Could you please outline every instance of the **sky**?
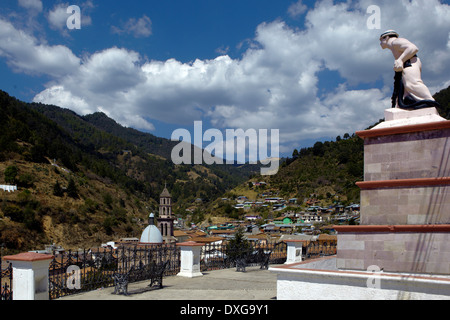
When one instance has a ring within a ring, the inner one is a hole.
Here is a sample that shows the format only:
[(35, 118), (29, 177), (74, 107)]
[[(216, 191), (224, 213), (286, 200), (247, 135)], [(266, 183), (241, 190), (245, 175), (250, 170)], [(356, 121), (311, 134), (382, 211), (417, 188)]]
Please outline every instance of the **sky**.
[[(279, 130), (279, 150), (281, 156), (290, 156), (293, 150), (311, 146), (317, 141), (333, 140), (338, 136), (365, 129), (384, 117), (384, 110), (389, 108), (393, 88), (394, 60), (389, 50), (381, 50), (378, 37), (384, 30), (393, 29), (418, 46), (423, 67), (422, 78), (433, 94), (450, 86), (450, 8), (448, 0), (360, 0), (356, 1), (262, 0), (127, 0), (73, 0), (63, 1), (19, 0), (3, 0), (0, 12), (0, 89), (23, 101), (51, 104), (70, 109), (81, 115), (102, 111), (122, 125), (170, 139), (176, 129), (184, 128), (194, 133), (194, 121), (202, 121), (204, 129), (256, 129)], [(66, 10), (73, 5), (80, 8), (80, 14)]]

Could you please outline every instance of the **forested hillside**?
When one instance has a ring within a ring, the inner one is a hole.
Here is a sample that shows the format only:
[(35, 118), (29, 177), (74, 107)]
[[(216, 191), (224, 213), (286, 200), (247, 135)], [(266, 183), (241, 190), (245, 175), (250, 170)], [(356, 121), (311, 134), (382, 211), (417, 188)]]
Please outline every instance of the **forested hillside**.
[(143, 228), (139, 221), (145, 224), (150, 211), (158, 213), (159, 195), (166, 183), (173, 196), (176, 212), (183, 212), (194, 203), (195, 199), (202, 198), (205, 202), (218, 197), (230, 188), (247, 179), (249, 169), (230, 166), (213, 167), (184, 165), (177, 166), (164, 157), (171, 148), (171, 141), (123, 127), (102, 114), (82, 117), (69, 110), (53, 106), (24, 103), (0, 91), (0, 126), (2, 130), (0, 137), (0, 184), (18, 184), (19, 192), (11, 193), (1, 192), (0, 203), (0, 241), (10, 250), (21, 250), (35, 249), (52, 242), (70, 246), (88, 246), (123, 236), (138, 236)]

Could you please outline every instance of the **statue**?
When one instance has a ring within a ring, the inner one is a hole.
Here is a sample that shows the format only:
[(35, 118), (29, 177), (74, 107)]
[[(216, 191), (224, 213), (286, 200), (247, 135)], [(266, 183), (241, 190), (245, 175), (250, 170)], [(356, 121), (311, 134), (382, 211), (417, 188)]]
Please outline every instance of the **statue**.
[(423, 108), (434, 107), (439, 105), (432, 96), (429, 90), (423, 82), (421, 78), (421, 61), (417, 55), (418, 49), (415, 45), (406, 39), (399, 37), (398, 33), (393, 30), (389, 30), (380, 35), (380, 44), (383, 49), (390, 49), (395, 59), (394, 67), (395, 75), (394, 92), (392, 98), (392, 107), (414, 110)]

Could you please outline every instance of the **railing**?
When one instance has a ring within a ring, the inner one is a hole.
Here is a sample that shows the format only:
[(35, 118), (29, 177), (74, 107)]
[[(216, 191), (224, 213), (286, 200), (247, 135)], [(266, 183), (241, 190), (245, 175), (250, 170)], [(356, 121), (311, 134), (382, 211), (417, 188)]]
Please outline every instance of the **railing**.
[[(233, 252), (230, 252), (230, 248), (226, 245), (222, 244), (205, 244), (202, 248), (200, 259), (200, 267), (201, 271), (208, 271), (236, 267), (236, 259), (233, 258)], [(256, 259), (252, 259), (252, 256), (257, 256), (259, 252), (270, 253), (269, 264), (281, 264), (286, 261), (287, 251), (287, 245), (284, 243), (269, 243), (265, 244), (261, 243), (251, 244), (251, 246), (248, 250), (248, 258), (246, 261), (246, 266), (254, 266), (261, 263)]]
[[(121, 273), (129, 273), (133, 275), (128, 282), (147, 280), (149, 274), (148, 270), (153, 266), (168, 261), (168, 266), (164, 272), (164, 276), (177, 275), (180, 271), (180, 248), (175, 244), (160, 244), (156, 245), (124, 245), (116, 249), (110, 248), (100, 248), (91, 250), (71, 251), (60, 253), (54, 252), (49, 267), (49, 299), (55, 299), (65, 296), (113, 286), (114, 282), (114, 274)], [(235, 248), (231, 248), (225, 244), (206, 244), (201, 248), (200, 259), (200, 265), (201, 271), (206, 271), (237, 267), (237, 262)], [(283, 242), (278, 243), (255, 243), (246, 248), (246, 266), (261, 265), (261, 255), (268, 257), (268, 264), (281, 264), (285, 262), (287, 257), (287, 245)], [(320, 244), (312, 242), (302, 248), (303, 260), (323, 256), (336, 254), (336, 243), (328, 244)], [(11, 263), (6, 268), (1, 270), (1, 300), (12, 300), (12, 281), (13, 275)]]
[(320, 257), (325, 256), (335, 255), (337, 252), (337, 243), (335, 242), (327, 244), (328, 243), (319, 244), (321, 243), (314, 242), (312, 241), (307, 245), (302, 248), (302, 254), (303, 260)]
[(13, 276), (12, 267), (11, 263), (9, 263), (6, 268), (1, 267), (1, 274), (0, 279), (1, 283), (0, 288), (0, 300), (12, 300), (12, 282)]
[(147, 274), (146, 271), (151, 264), (163, 261), (169, 261), (169, 266), (165, 271), (164, 276), (175, 275), (179, 270), (180, 253), (175, 244), (162, 245), (125, 245), (116, 249), (110, 248), (99, 248), (94, 250), (70, 251), (60, 254), (54, 254), (54, 258), (50, 264), (49, 271), (49, 291), (50, 299), (54, 299), (65, 296), (113, 286), (114, 282), (113, 277), (115, 273), (126, 273), (133, 267), (133, 278), (128, 281), (132, 282), (144, 280)]

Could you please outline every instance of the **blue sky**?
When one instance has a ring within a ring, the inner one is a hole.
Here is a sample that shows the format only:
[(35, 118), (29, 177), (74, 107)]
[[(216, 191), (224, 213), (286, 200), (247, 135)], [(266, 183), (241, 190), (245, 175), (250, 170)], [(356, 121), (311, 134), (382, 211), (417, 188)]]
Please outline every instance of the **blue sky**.
[[(136, 1), (77, 0), (59, 1), (21, 0), (3, 0), (0, 15), (0, 88), (21, 100), (48, 103), (71, 109), (80, 114), (103, 111), (119, 123), (168, 138), (176, 128), (192, 129), (194, 121), (203, 120), (204, 128), (231, 129), (280, 129), (280, 154), (290, 155), (293, 149), (309, 146), (318, 140), (334, 140), (336, 136), (361, 130), (383, 118), (383, 110), (389, 108), (393, 79), (393, 56), (379, 47), (378, 37), (385, 29), (395, 29), (418, 46), (423, 65), (423, 79), (433, 93), (450, 86), (450, 16), (449, 1), (427, 0), (400, 1), (370, 0), (348, 1), (200, 0)], [(70, 4), (81, 7), (81, 30), (68, 30), (66, 20), (71, 16), (65, 11)], [(380, 7), (380, 27), (373, 29), (367, 27), (369, 15), (367, 8), (372, 5)]]

